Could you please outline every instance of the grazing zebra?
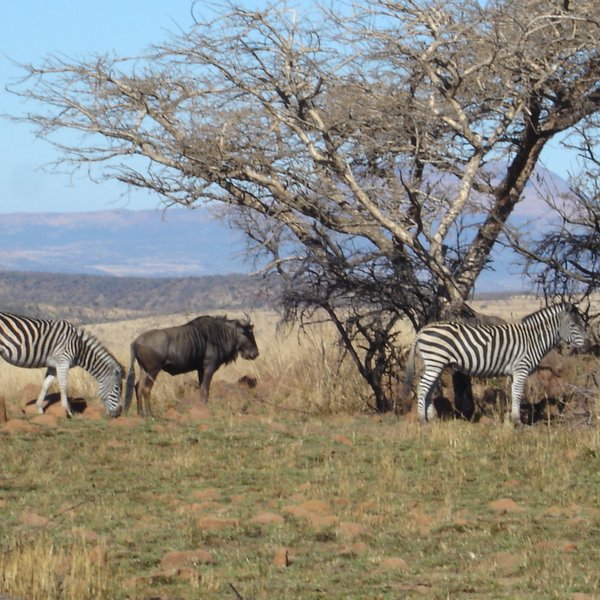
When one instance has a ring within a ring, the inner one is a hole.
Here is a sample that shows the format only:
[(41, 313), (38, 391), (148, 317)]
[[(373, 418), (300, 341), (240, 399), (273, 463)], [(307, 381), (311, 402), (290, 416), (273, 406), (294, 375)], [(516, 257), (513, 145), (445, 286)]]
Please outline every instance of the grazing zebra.
[(424, 368), (417, 390), (418, 417), (422, 423), (435, 414), (430, 398), (432, 390), (445, 367), (450, 366), (468, 375), (483, 376), (512, 375), (512, 395), (511, 421), (516, 424), (520, 423), (520, 405), (527, 377), (539, 364), (542, 358), (561, 340), (581, 349), (587, 344), (587, 336), (583, 322), (576, 308), (571, 303), (561, 303), (540, 310), (525, 317), (518, 323), (498, 325), (475, 325), (459, 322), (440, 322), (427, 325), (420, 330), (410, 350), (405, 379), (405, 393), (409, 390), (414, 374), (414, 360), (417, 349), (423, 358)]
[(108, 415), (117, 418), (121, 412), (121, 382), (123, 378), (123, 368), (93, 335), (65, 321), (32, 318), (5, 313), (0, 313), (0, 356), (12, 365), (29, 368), (47, 367), (45, 378), (36, 403), (37, 411), (43, 414), (43, 404), (49, 387), (56, 376), (59, 385), (61, 402), (68, 416), (72, 416), (72, 411), (67, 396), (67, 381), (69, 369), (74, 366), (80, 366), (91, 374), (99, 383), (99, 394)]

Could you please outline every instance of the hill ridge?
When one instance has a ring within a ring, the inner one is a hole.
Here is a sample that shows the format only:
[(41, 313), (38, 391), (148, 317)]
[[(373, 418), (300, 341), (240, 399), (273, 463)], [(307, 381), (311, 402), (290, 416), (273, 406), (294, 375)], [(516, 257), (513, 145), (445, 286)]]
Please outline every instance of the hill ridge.
[(50, 318), (64, 318), (80, 324), (136, 318), (144, 316), (182, 312), (205, 313), (266, 308), (271, 306), (269, 298), (263, 288), (266, 281), (250, 275), (238, 274), (159, 278), (139, 277), (122, 277), (103, 275), (0, 271), (0, 311)]

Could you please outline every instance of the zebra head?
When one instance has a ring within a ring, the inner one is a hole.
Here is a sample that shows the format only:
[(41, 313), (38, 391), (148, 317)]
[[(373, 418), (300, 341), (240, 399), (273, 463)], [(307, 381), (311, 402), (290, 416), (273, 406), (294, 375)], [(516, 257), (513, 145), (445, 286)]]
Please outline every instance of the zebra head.
[(114, 418), (119, 417), (122, 411), (121, 398), (121, 386), (124, 375), (124, 370), (117, 362), (106, 372), (103, 378), (100, 382), (99, 391), (100, 398), (105, 407), (107, 415)]
[(564, 311), (560, 317), (559, 326), (559, 335), (561, 340), (579, 349), (585, 349), (588, 345), (589, 341), (585, 325), (579, 312), (574, 305), (568, 303), (564, 305)]
[(121, 383), (124, 377), (124, 369), (111, 353), (90, 333), (81, 328), (78, 333), (79, 343), (79, 352), (75, 358), (74, 363), (88, 371), (94, 377), (98, 383), (100, 398), (105, 407), (107, 415), (114, 418), (118, 417), (122, 413), (121, 398)]

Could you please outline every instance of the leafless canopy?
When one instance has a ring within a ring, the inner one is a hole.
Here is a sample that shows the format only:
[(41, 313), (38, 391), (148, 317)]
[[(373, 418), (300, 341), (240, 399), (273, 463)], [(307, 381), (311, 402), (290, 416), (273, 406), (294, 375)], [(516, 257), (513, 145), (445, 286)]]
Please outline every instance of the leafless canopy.
[(559, 133), (570, 130), (600, 107), (599, 21), (596, 1), (518, 0), (363, 0), (352, 5), (334, 2), (327, 11), (290, 10), (284, 2), (253, 11), (232, 5), (210, 22), (199, 22), (137, 60), (100, 56), (84, 62), (52, 57), (45, 64), (24, 66), (26, 77), (12, 91), (39, 102), (25, 120), (36, 125), (38, 134), (58, 144), (61, 164), (84, 166), (132, 186), (154, 190), (168, 202), (191, 206), (199, 202), (216, 202), (247, 235), (253, 254), (283, 281), (283, 302), (290, 315), (323, 308), (338, 327), (345, 346), (374, 391), (378, 410), (391, 407), (384, 383), (393, 358), (393, 330), (398, 319), (406, 315), (418, 326), (463, 302), (473, 288), (547, 141)]
[(509, 231), (509, 237), (513, 246), (526, 260), (526, 270), (540, 291), (549, 296), (588, 296), (600, 289), (600, 142), (598, 134), (598, 114), (580, 123), (565, 144), (578, 153), (577, 169), (571, 174), (570, 191), (566, 196), (550, 195), (547, 199), (549, 209), (554, 217), (554, 226), (537, 231), (521, 232)]

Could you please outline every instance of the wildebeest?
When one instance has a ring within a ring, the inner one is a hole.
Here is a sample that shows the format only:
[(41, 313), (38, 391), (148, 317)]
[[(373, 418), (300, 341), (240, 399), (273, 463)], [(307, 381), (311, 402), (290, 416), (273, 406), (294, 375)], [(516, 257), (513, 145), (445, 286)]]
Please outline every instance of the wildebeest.
[[(131, 344), (131, 361), (127, 380), (125, 402), (125, 413), (129, 410), (134, 388), (136, 392), (138, 414), (152, 416), (150, 401), (150, 394), (157, 376), (162, 369), (171, 375), (177, 375), (196, 370), (200, 387), (200, 401), (207, 404), (211, 380), (214, 374), (221, 365), (230, 363), (240, 355), (245, 359), (253, 360), (260, 354), (254, 337), (253, 326), (249, 319), (242, 320), (228, 319), (224, 316), (213, 317), (204, 315), (198, 317), (183, 325), (147, 331), (138, 336)], [(140, 368), (139, 380), (135, 386), (135, 363), (136, 359)]]

